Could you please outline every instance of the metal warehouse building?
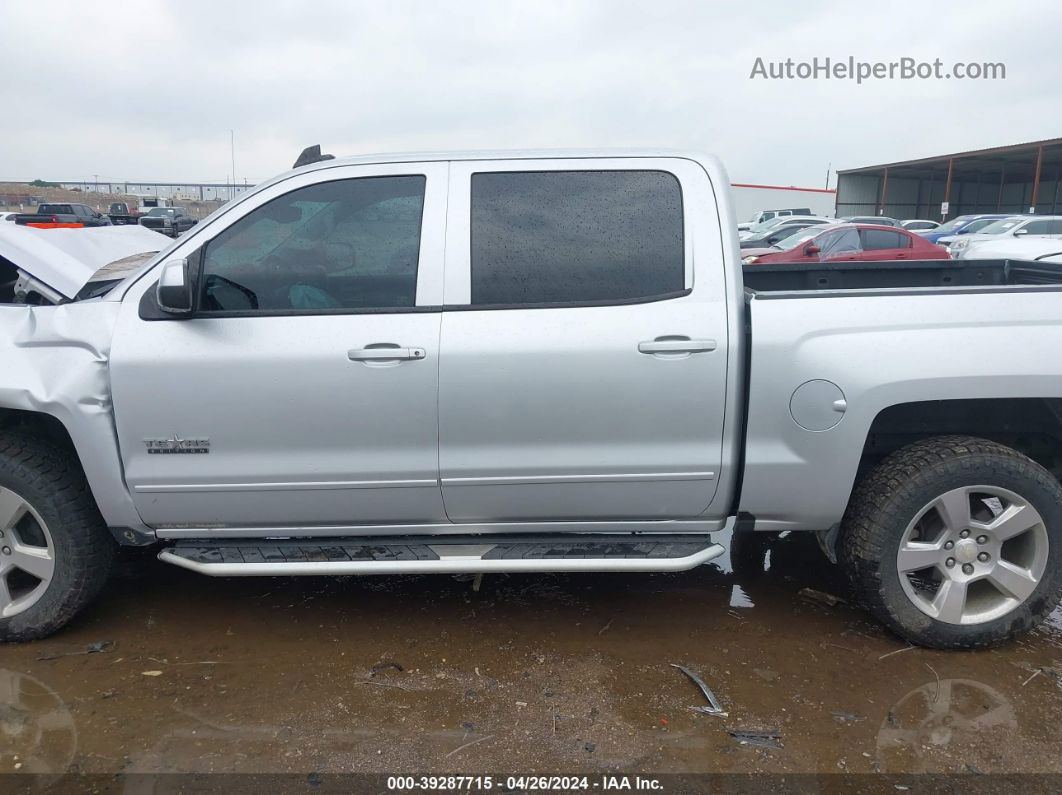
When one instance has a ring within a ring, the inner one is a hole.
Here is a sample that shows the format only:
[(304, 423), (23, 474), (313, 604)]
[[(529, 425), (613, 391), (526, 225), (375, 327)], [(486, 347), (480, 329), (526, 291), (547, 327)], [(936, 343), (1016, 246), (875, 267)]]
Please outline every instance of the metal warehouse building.
[(1062, 172), (1062, 138), (1060, 138), (838, 171), (836, 215), (881, 215), (902, 219), (920, 218), (942, 220), (965, 214), (1002, 212), (1052, 214), (1062, 211), (1060, 176)]

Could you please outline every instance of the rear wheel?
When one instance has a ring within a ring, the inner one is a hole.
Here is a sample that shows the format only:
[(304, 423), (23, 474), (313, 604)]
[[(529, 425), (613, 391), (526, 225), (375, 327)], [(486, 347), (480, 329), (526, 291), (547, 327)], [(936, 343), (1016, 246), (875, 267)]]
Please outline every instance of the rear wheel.
[(858, 597), (875, 615), (898, 634), (918, 644), (941, 648), (974, 648), (997, 644), (1033, 627), (1053, 610), (1062, 595), (1062, 488), (1047, 470), (1013, 449), (983, 439), (953, 436), (924, 440), (893, 453), (865, 477), (856, 490), (842, 526), (842, 558)]
[(64, 625), (97, 594), (107, 579), (116, 545), (110, 537), (75, 458), (46, 441), (14, 434), (0, 434), (0, 641), (17, 641), (45, 637)]

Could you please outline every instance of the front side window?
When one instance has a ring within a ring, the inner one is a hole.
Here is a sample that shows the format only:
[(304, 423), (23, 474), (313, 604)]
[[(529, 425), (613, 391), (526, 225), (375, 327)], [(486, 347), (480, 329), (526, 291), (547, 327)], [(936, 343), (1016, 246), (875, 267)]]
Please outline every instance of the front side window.
[(684, 247), (681, 188), (676, 177), (663, 171), (604, 171), (494, 172), (473, 174), (471, 186), (471, 301), (473, 305), (530, 305), (546, 303), (603, 302), (655, 297), (684, 290)]
[(840, 230), (823, 235), (821, 239), (816, 240), (821, 250), (819, 254), (820, 261), (843, 256), (852, 255), (861, 251), (861, 245), (858, 230), (854, 228)]
[(982, 232), (993, 224), (993, 219), (978, 219), (971, 222), (963, 228), (963, 233), (978, 233)]
[(322, 183), (295, 190), (257, 208), (208, 243), (203, 257), (200, 310), (205, 312), (234, 311), (282, 312), (414, 307), (422, 214), (426, 177), (420, 176), (355, 178)]

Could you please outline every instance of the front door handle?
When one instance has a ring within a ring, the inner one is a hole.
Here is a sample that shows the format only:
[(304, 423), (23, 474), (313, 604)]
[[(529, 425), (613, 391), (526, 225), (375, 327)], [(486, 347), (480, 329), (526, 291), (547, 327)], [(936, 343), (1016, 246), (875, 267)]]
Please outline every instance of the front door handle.
[(672, 338), (668, 339), (658, 339), (639, 343), (637, 351), (647, 354), (658, 354), (662, 353), (685, 354), (714, 351), (717, 347), (717, 341), (710, 339), (703, 339), (695, 340), (686, 338), (680, 339)]
[(414, 347), (402, 347), (391, 345), (382, 345), (348, 350), (348, 358), (352, 361), (380, 361), (411, 360), (424, 359), (426, 354), (425, 349)]

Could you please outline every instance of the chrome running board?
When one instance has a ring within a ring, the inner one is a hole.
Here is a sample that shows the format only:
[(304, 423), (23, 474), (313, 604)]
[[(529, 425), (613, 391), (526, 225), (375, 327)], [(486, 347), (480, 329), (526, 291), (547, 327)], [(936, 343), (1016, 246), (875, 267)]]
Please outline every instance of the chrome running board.
[(159, 552), (160, 560), (210, 576), (270, 576), (533, 572), (671, 572), (688, 570), (721, 556), (726, 550), (703, 536), (651, 536), (631, 534), (617, 535), (538, 537), (516, 540), (511, 537), (482, 537), (339, 539), (256, 541), (186, 540)]

